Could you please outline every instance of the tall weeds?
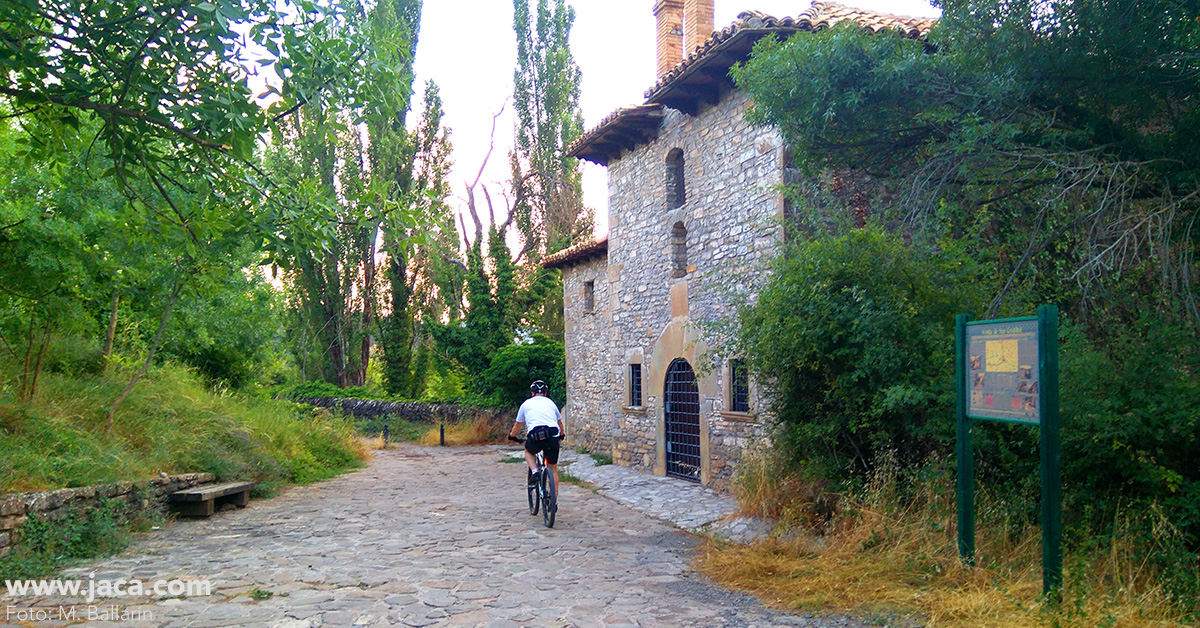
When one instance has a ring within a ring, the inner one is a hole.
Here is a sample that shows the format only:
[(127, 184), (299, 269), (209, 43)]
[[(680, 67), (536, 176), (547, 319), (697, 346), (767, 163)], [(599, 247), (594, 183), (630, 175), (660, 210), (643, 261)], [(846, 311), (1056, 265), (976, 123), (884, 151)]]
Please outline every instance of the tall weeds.
[[(917, 471), (905, 472), (890, 463), (879, 464), (869, 481), (858, 487), (836, 487), (798, 475), (775, 472), (769, 457), (760, 452), (738, 468), (737, 494), (743, 513), (780, 517), (781, 527), (773, 538), (744, 548), (707, 544), (699, 563), (700, 570), (719, 582), (753, 592), (779, 608), (853, 612), (873, 617), (914, 616), (927, 626), (963, 627), (1106, 626), (1152, 627), (1194, 625), (1195, 611), (1171, 599), (1163, 585), (1163, 575), (1148, 557), (1155, 550), (1170, 551), (1177, 533), (1159, 512), (1122, 512), (1104, 537), (1068, 538), (1062, 604), (1053, 604), (1041, 599), (1040, 529), (1010, 514), (1012, 507), (983, 490), (977, 496), (977, 567), (967, 568), (958, 559), (954, 477), (947, 465), (935, 460)], [(1147, 539), (1159, 547), (1146, 547)]]
[(184, 367), (170, 364), (151, 369), (115, 415), (111, 433), (105, 427), (108, 401), (118, 395), (129, 373), (85, 375), (46, 373), (35, 399), (25, 404), (0, 394), (0, 493), (88, 485), (151, 477), (160, 472), (213, 472), (221, 478), (251, 479), (270, 484), (316, 481), (358, 465), (368, 456), (351, 423), (339, 417), (318, 414), (306, 406), (209, 390), (198, 376)]

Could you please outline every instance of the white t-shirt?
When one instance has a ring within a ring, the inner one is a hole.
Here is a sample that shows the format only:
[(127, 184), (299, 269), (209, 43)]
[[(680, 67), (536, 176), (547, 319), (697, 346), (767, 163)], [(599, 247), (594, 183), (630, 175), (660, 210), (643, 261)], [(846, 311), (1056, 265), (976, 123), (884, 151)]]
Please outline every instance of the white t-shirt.
[(559, 409), (551, 399), (545, 396), (534, 396), (523, 402), (520, 407), (516, 419), (516, 423), (525, 423), (528, 431), (540, 426), (546, 426), (552, 428), (557, 436), (558, 430), (558, 421), (562, 418)]

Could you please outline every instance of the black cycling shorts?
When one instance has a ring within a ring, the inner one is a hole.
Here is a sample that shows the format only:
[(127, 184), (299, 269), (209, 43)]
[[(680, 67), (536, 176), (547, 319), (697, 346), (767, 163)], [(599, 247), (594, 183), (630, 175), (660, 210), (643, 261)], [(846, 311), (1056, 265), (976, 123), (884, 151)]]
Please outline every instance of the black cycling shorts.
[[(539, 427), (534, 429), (531, 433), (527, 435), (525, 446), (526, 451), (535, 455), (539, 452), (543, 452), (545, 460), (548, 464), (557, 464), (560, 450), (560, 441), (557, 435), (557, 429)], [(553, 434), (555, 435), (545, 437), (540, 440), (536, 440), (536, 436), (546, 435)], [(544, 432), (539, 432), (539, 430), (544, 430)]]

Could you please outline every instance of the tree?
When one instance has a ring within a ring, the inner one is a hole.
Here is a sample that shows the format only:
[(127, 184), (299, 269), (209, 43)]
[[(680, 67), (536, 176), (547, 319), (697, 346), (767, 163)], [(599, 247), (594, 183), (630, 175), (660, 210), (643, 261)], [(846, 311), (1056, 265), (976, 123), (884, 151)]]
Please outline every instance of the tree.
[[(250, 242), (277, 264), (294, 258), (298, 251), (323, 250), (334, 233), (333, 197), (309, 194), (297, 181), (273, 181), (254, 159), (259, 138), (271, 122), (285, 122), (306, 105), (325, 110), (329, 102), (351, 103), (354, 121), (379, 114), (369, 91), (385, 77), (402, 71), (403, 37), (368, 42), (363, 31), (346, 31), (347, 16), (338, 5), (305, 1), (294, 4), (250, 0), (218, 3), (45, 0), (0, 4), (0, 90), (27, 137), (26, 159), (60, 171), (73, 162), (82, 163), (86, 175), (110, 178), (129, 201), (121, 207), (123, 223), (141, 228), (127, 233), (139, 247), (154, 239), (157, 253), (169, 258), (156, 331), (142, 366), (109, 409), (109, 427), (115, 410), (152, 362), (178, 299), (189, 290), (202, 289), (208, 272), (222, 267), (231, 248)], [(271, 66), (280, 77), (276, 104), (264, 109), (250, 92), (249, 79), (256, 66)], [(347, 124), (336, 116), (315, 116), (323, 136)], [(0, 229), (11, 240), (14, 227), (4, 223)], [(116, 313), (120, 294), (114, 289), (112, 312)], [(86, 146), (80, 159), (76, 145)]]
[[(175, 212), (174, 194), (186, 193), (185, 181), (203, 180), (220, 189), (249, 187), (279, 202), (286, 202), (286, 188), (278, 189), (254, 170), (254, 150), (268, 123), (291, 115), (301, 104), (362, 94), (369, 76), (397, 71), (393, 66), (365, 64), (366, 44), (364, 36), (342, 37), (338, 25), (344, 18), (340, 6), (303, 0), (296, 3), (243, 0), (220, 3), (117, 0), (100, 4), (82, 0), (43, 0), (0, 4), (0, 94), (9, 99), (17, 115), (57, 121), (61, 124), (37, 126), (30, 143), (35, 158), (55, 160), (62, 137), (79, 133), (81, 118), (98, 121), (85, 138), (105, 146), (113, 163), (104, 175), (114, 177), (124, 191), (150, 206), (160, 203)], [(258, 67), (272, 67), (282, 80), (272, 107), (259, 106), (248, 80)], [(159, 198), (155, 200), (135, 188), (134, 180), (147, 180)]]
[(594, 225), (593, 214), (583, 206), (579, 161), (565, 154), (566, 148), (582, 134), (582, 116), (579, 104), (581, 74), (570, 51), (569, 36), (575, 13), (563, 0), (538, 0), (532, 14), (529, 0), (514, 0), (514, 27), (517, 37), (517, 68), (514, 72), (514, 106), (517, 116), (516, 142), (510, 158), (514, 199), (511, 210), (524, 245), (516, 258), (532, 260), (524, 269), (522, 284), (541, 288), (527, 292), (529, 322), (538, 324), (550, 334), (561, 340), (562, 334), (560, 279), (557, 273), (546, 273), (536, 262), (546, 253), (562, 249), (591, 236)]
[[(923, 42), (889, 32), (871, 34), (851, 25), (761, 42), (733, 77), (755, 102), (754, 116), (779, 128), (808, 176), (853, 179), (870, 202), (864, 234), (885, 225), (901, 232), (909, 252), (888, 256), (889, 266), (856, 278), (841, 272), (808, 273), (824, 262), (819, 243), (789, 261), (742, 323), (767, 385), (777, 389), (787, 438), (777, 441), (794, 456), (822, 456), (835, 465), (857, 441), (840, 435), (841, 430), (883, 425), (881, 442), (897, 441), (911, 453), (912, 436), (931, 424), (925, 417), (947, 403), (925, 404), (937, 386), (922, 387), (910, 379), (912, 372), (950, 383), (953, 371), (918, 329), (949, 324), (949, 312), (897, 336), (893, 320), (922, 319), (932, 307), (869, 309), (917, 277), (933, 286), (967, 268), (978, 268), (968, 287), (947, 285), (943, 301), (982, 319), (1029, 314), (1036, 303), (1058, 303), (1063, 312), (1063, 387), (1064, 483), (1076, 488), (1067, 499), (1068, 525), (1102, 534), (1126, 509), (1160, 512), (1174, 530), (1172, 540), (1159, 545), (1151, 531), (1144, 532), (1145, 558), (1173, 577), (1165, 584), (1185, 607), (1196, 603), (1200, 476), (1194, 463), (1200, 444), (1195, 435), (1200, 364), (1200, 294), (1197, 290), (1200, 198), (1200, 2), (1168, 0), (945, 0), (943, 18)], [(1034, 474), (1036, 434), (1027, 430), (989, 426), (975, 440), (992, 486), (1015, 486)], [(961, 259), (964, 266), (922, 271), (914, 266), (931, 253)], [(1012, 515), (1029, 519), (1037, 509), (1018, 497)], [(986, 289), (989, 303), (971, 311), (969, 292)], [(890, 355), (895, 348), (924, 339), (926, 348)], [(873, 364), (893, 366), (883, 378)]]
[[(1093, 327), (1103, 327), (1111, 314), (1115, 296), (1132, 293), (1200, 323), (1195, 285), (1197, 232), (1195, 226), (1200, 203), (1200, 59), (1195, 52), (1200, 33), (1195, 2), (1117, 0), (1098, 4), (1057, 0), (985, 1), (946, 0), (943, 17), (924, 43), (893, 33), (867, 34), (851, 26), (795, 35), (786, 42), (764, 40), (748, 63), (732, 72), (739, 85), (753, 96), (759, 119), (778, 126), (795, 149), (797, 161), (811, 173), (823, 168), (855, 170), (905, 192), (875, 201), (917, 231), (978, 233), (978, 245), (1001, 261), (989, 316), (1027, 296), (1071, 304), (1072, 315), (1093, 319)], [(1062, 283), (1037, 281), (1054, 274)]]
[(391, 394), (412, 398), (419, 396), (424, 387), (424, 368), (427, 362), (420, 350), (432, 341), (420, 328), (420, 322), (426, 318), (440, 321), (444, 317), (457, 318), (457, 309), (461, 304), (454, 296), (457, 292), (451, 286), (456, 275), (461, 279), (456, 267), (447, 260), (457, 261), (457, 238), (449, 208), (444, 201), (449, 193), (448, 179), (451, 148), (448, 129), (442, 125), (443, 107), (437, 85), (430, 80), (425, 86), (422, 122), (407, 136), (410, 157), (399, 178), (404, 200), (410, 207), (409, 215), (418, 215), (424, 218), (424, 233), (415, 233), (413, 225), (398, 221), (385, 226), (385, 246), (388, 252), (388, 278), (391, 288), (389, 318), (381, 323), (381, 338), (386, 364), (384, 373), (385, 385)]
[[(424, 224), (406, 198), (405, 180), (412, 160), (404, 124), (411, 96), (412, 60), (420, 14), (420, 2), (385, 0), (367, 9), (361, 7), (349, 13), (342, 27), (347, 40), (366, 32), (369, 64), (396, 68), (397, 72), (376, 74), (368, 81), (367, 100), (352, 98), (305, 103), (291, 120), (279, 124), (270, 158), (272, 172), (281, 179), (302, 182), (299, 195), (306, 195), (312, 205), (336, 207), (336, 230), (325, 246), (294, 249), (284, 263), (293, 282), (301, 344), (298, 348), (307, 377), (319, 377), (341, 386), (364, 384), (370, 359), (371, 336), (375, 328), (378, 295), (377, 244), (384, 224)], [(396, 244), (389, 232), (386, 244)]]

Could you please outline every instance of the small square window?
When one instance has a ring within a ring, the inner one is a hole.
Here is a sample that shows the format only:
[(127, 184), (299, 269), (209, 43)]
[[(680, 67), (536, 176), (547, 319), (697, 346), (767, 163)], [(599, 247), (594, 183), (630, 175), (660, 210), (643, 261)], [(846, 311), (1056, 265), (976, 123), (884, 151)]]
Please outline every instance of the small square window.
[(629, 405), (632, 407), (638, 407), (642, 406), (642, 377), (641, 364), (632, 364), (629, 366), (630, 378), (630, 389)]
[(594, 312), (595, 306), (595, 281), (586, 281), (584, 284), (584, 307), (586, 312), (590, 313)]
[(749, 392), (748, 373), (744, 361), (740, 359), (735, 359), (729, 361), (730, 377), (730, 410), (734, 412), (749, 412)]

